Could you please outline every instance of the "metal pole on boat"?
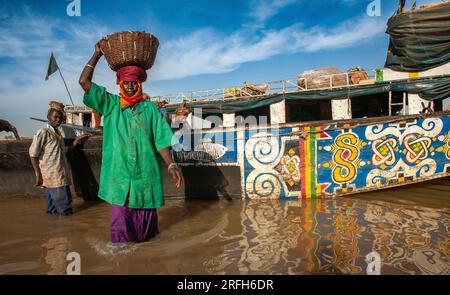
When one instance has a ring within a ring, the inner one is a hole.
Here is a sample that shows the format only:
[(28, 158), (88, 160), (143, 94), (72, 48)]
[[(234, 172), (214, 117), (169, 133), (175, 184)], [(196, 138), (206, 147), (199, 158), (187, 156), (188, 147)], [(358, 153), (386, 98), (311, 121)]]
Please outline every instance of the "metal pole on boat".
[(49, 76), (53, 74), (54, 72), (59, 71), (61, 77), (65, 86), (66, 90), (68, 93), (71, 102), (73, 106), (74, 104), (71, 95), (68, 89), (67, 85), (60, 69), (58, 65), (54, 56), (53, 52), (51, 52), (51, 54), (49, 62), (47, 69), (47, 73), (45, 79), (46, 80), (48, 80)]
[(71, 95), (69, 91), (66, 83), (64, 78), (63, 77), (63, 76), (58, 66), (58, 70), (63, 81), (66, 89), (68, 93), (70, 100), (72, 104), (73, 105), (74, 105)]

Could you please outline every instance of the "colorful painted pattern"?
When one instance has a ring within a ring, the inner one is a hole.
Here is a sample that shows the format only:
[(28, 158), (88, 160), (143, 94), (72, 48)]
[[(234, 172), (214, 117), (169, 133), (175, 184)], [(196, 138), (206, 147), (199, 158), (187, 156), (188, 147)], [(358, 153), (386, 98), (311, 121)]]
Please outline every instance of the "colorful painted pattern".
[[(348, 125), (342, 126), (335, 125), (296, 127), (286, 127), (279, 129), (270, 129), (266, 128), (219, 133), (210, 132), (200, 133), (188, 138), (190, 147), (203, 146), (200, 152), (187, 154), (182, 151), (175, 154), (177, 161), (185, 165), (234, 165), (240, 167), (243, 197), (251, 199), (264, 198), (268, 199), (293, 198), (313, 199), (322, 196), (342, 195), (397, 185), (450, 175), (450, 117), (435, 117), (422, 119), (417, 118), (390, 123), (355, 126)], [(307, 134), (306, 138), (300, 137), (300, 132)], [(223, 139), (234, 138), (231, 142)], [(203, 159), (196, 161), (196, 156)]]
[(448, 117), (440, 118), (416, 119), (388, 124), (377, 124), (361, 127), (330, 131), (326, 133), (333, 139), (317, 141), (317, 150), (318, 156), (321, 160), (317, 163), (318, 182), (329, 184), (326, 189), (322, 191), (323, 195), (337, 195), (389, 186), (393, 186), (429, 178), (448, 175), (450, 163), (444, 152), (445, 136), (448, 132), (450, 121)]

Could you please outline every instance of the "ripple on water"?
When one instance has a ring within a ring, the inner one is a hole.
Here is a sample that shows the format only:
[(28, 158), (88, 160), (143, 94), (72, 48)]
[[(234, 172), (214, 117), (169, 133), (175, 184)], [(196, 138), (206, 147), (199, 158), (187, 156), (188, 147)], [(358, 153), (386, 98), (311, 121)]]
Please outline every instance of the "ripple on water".
[(11, 273), (18, 271), (34, 270), (40, 268), (41, 266), (38, 262), (32, 261), (24, 261), (26, 262), (22, 262), (12, 263), (0, 265), (0, 275)]
[(127, 255), (131, 254), (137, 250), (140, 244), (120, 243), (116, 243), (106, 242), (97, 238), (91, 237), (87, 237), (86, 240), (90, 245), (92, 249), (94, 249), (97, 254), (113, 259), (118, 256)]

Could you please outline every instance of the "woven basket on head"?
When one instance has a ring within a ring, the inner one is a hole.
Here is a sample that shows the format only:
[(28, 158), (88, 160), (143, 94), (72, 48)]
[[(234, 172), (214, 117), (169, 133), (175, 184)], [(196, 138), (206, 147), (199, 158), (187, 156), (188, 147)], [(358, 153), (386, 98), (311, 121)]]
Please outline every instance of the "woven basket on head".
[(99, 41), (99, 45), (111, 69), (115, 71), (121, 67), (133, 65), (142, 67), (144, 70), (148, 70), (153, 66), (159, 45), (158, 39), (154, 36), (148, 33), (137, 31), (123, 31), (106, 36)]

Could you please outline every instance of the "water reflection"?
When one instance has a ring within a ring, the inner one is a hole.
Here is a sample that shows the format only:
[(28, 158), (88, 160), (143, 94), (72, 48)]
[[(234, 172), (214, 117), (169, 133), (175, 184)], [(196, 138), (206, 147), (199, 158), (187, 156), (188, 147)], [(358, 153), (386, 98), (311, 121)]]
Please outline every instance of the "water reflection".
[(242, 235), (244, 238), (240, 240), (239, 245), (242, 250), (241, 256), (238, 262), (238, 269), (241, 274), (254, 273), (277, 273), (277, 265), (286, 265), (288, 269), (287, 272), (291, 273), (290, 269), (298, 265), (300, 259), (296, 258), (291, 259), (288, 254), (288, 250), (294, 248), (297, 244), (297, 240), (300, 233), (300, 226), (298, 220), (298, 214), (295, 214), (298, 209), (297, 203), (293, 202), (274, 202), (269, 200), (267, 201), (250, 201), (244, 205), (241, 214), (242, 226), (243, 230)]
[[(450, 220), (449, 181), (446, 185), (422, 186), (401, 191), (390, 190), (383, 192), (326, 200), (295, 200), (289, 201), (267, 200), (239, 200), (225, 201), (168, 199), (165, 207), (159, 211), (161, 233), (149, 242), (136, 245), (111, 245), (109, 238), (110, 206), (104, 203), (96, 204), (68, 218), (58, 218), (44, 214), (40, 210), (45, 204), (45, 199), (0, 199), (0, 224), (5, 225), (1, 228), (0, 243), (0, 274), (65, 274), (67, 263), (66, 258), (69, 252), (75, 251), (81, 254), (81, 273), (86, 274), (357, 274), (366, 274), (366, 255), (374, 251), (381, 255), (381, 274), (449, 274), (450, 240), (449, 232)], [(83, 203), (80, 198), (74, 202)]]
[(45, 254), (44, 258), (47, 265), (49, 265), (51, 270), (46, 273), (52, 275), (61, 275), (66, 273), (66, 256), (70, 251), (71, 245), (67, 237), (51, 237), (45, 244), (41, 245), (45, 250)]
[(380, 254), (382, 263), (382, 273), (429, 274), (449, 274), (449, 264), (448, 211), (423, 208), (419, 210), (386, 203), (376, 204), (348, 198), (340, 198), (333, 200), (301, 201), (301, 200), (281, 202), (272, 200), (244, 202), (240, 216), (242, 230), (237, 247), (227, 249), (221, 261), (215, 264), (227, 267), (211, 269), (213, 273), (220, 273), (231, 266), (227, 258), (238, 255), (237, 272), (243, 274), (275, 274), (279, 273), (294, 274), (321, 273), (356, 274), (365, 274), (367, 265), (364, 257), (374, 250)]

